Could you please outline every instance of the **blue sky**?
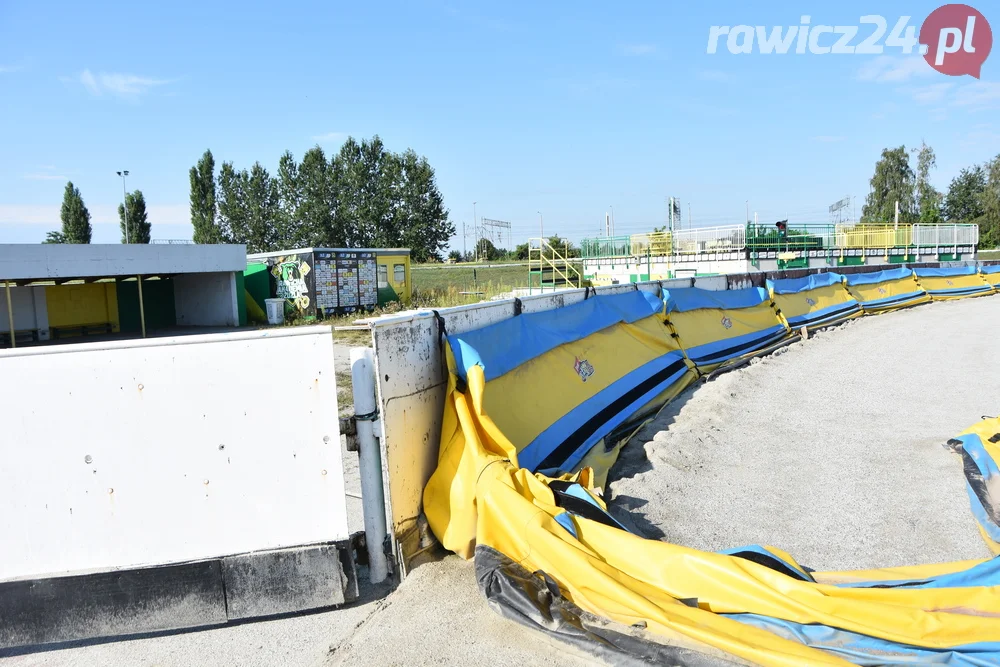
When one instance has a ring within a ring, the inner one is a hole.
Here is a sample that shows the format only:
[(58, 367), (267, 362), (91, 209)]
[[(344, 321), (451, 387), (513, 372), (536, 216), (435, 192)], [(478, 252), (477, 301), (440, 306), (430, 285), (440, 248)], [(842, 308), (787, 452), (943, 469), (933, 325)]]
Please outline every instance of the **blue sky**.
[[(190, 238), (188, 170), (205, 149), (241, 168), (258, 160), (272, 171), (285, 148), (298, 157), (314, 143), (335, 152), (345, 136), (380, 135), (392, 151), (411, 147), (430, 160), (456, 226), (478, 215), (512, 221), (516, 239), (537, 233), (540, 210), (546, 232), (578, 238), (600, 232), (605, 212), (613, 205), (618, 233), (650, 230), (666, 218), (665, 197), (677, 195), (696, 226), (741, 222), (746, 199), (764, 220), (827, 221), (827, 205), (846, 195), (857, 196), (859, 213), (874, 163), (884, 146), (931, 144), (939, 158), (933, 182), (942, 190), (960, 168), (1000, 154), (1000, 53), (986, 60), (980, 79), (939, 75), (915, 55), (731, 55), (722, 43), (717, 54), (706, 53), (710, 25), (794, 25), (807, 13), (813, 24), (857, 25), (862, 14), (882, 14), (891, 26), (904, 14), (916, 28), (940, 2), (770, 3), (763, 9), (741, 2), (550, 2), (465, 3), (434, 0), (399, 2), (44, 3), (0, 1), (0, 242), (37, 242), (58, 225), (58, 208), (67, 178), (80, 188), (94, 219), (94, 242), (118, 242), (115, 208), (123, 192), (115, 170), (130, 169), (129, 188), (144, 190), (156, 238)], [(975, 2), (1000, 32), (1000, 12)]]

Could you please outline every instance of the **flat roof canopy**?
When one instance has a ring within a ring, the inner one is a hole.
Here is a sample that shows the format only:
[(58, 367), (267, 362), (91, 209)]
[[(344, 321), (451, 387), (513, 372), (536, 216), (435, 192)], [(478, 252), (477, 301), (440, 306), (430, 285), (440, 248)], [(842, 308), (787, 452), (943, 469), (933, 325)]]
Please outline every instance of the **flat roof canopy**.
[(252, 260), (283, 256), (294, 254), (320, 252), (372, 252), (378, 255), (408, 255), (412, 252), (410, 248), (337, 248), (315, 247), (310, 247), (251, 254), (246, 257)]
[(246, 245), (147, 244), (0, 244), (0, 280), (23, 284), (31, 282), (77, 280), (142, 276), (163, 276), (183, 274), (244, 271), (246, 267)]

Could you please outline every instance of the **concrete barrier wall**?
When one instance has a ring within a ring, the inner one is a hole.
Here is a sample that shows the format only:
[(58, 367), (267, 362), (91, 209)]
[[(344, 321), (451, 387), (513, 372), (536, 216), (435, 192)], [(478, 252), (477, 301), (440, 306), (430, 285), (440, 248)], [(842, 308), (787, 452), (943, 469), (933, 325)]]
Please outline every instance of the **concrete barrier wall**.
[(0, 351), (0, 512), (0, 532), (7, 536), (0, 554), (0, 580), (127, 567), (157, 565), (348, 538), (331, 331), (328, 326), (288, 330), (43, 347)]

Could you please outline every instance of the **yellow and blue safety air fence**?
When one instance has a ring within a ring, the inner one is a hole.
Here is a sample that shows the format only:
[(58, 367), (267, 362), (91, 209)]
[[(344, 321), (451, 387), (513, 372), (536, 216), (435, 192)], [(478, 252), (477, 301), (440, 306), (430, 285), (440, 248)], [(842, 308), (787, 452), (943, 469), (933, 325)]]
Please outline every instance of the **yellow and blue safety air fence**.
[[(772, 281), (764, 288), (712, 292), (691, 288), (597, 296), (557, 310), (525, 314), (474, 331), (448, 336), (444, 345), (449, 371), (438, 466), (424, 490), (424, 510), (435, 534), (448, 549), (475, 560), (480, 589), (498, 612), (615, 663), (704, 664), (708, 660), (775, 665), (899, 664), (1000, 665), (1000, 559), (848, 572), (814, 572), (775, 547), (753, 545), (714, 554), (634, 535), (609, 514), (599, 492), (620, 449), (638, 427), (700, 375), (764, 352), (790, 335), (792, 328), (825, 326), (867, 312), (883, 312), (930, 300), (995, 293), (989, 273), (957, 269), (918, 273), (908, 269), (842, 276), (835, 274)], [(973, 511), (990, 548), (1000, 553), (1000, 420), (990, 418), (949, 442), (953, 451), (961, 454)]]

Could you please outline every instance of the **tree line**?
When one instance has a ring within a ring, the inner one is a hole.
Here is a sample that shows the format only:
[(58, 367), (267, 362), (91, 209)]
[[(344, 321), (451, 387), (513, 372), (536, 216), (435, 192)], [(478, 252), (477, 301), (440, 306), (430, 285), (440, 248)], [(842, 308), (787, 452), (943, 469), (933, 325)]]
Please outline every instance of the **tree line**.
[[(891, 223), (895, 221), (895, 206), (899, 203), (899, 223), (935, 224), (944, 222), (978, 224), (980, 229), (980, 246), (990, 248), (1000, 246), (1000, 155), (984, 163), (963, 168), (951, 182), (946, 193), (939, 192), (930, 182), (930, 171), (936, 167), (936, 155), (931, 147), (923, 142), (920, 148), (908, 151), (905, 146), (883, 150), (870, 181), (871, 188), (862, 210), (861, 222)], [(910, 166), (910, 153), (916, 154), (916, 171)]]
[[(84, 202), (80, 190), (71, 182), (67, 182), (60, 211), (61, 229), (48, 232), (44, 243), (87, 244), (91, 243), (92, 233), (91, 216)], [(121, 233), (121, 243), (146, 244), (150, 243), (151, 224), (148, 220), (144, 196), (140, 189), (126, 194), (127, 216), (125, 206), (121, 204), (118, 207), (119, 222)]]
[(265, 252), (301, 247), (410, 247), (414, 261), (438, 260), (455, 231), (428, 160), (409, 149), (401, 153), (390, 152), (377, 135), (370, 140), (349, 138), (337, 153), (328, 157), (319, 145), (308, 150), (298, 162), (289, 150), (280, 157), (276, 174), (271, 175), (258, 161), (249, 169), (237, 170), (231, 162), (223, 162), (217, 174), (214, 157), (208, 149), (189, 172), (191, 216), (195, 243), (244, 243), (249, 252)]

